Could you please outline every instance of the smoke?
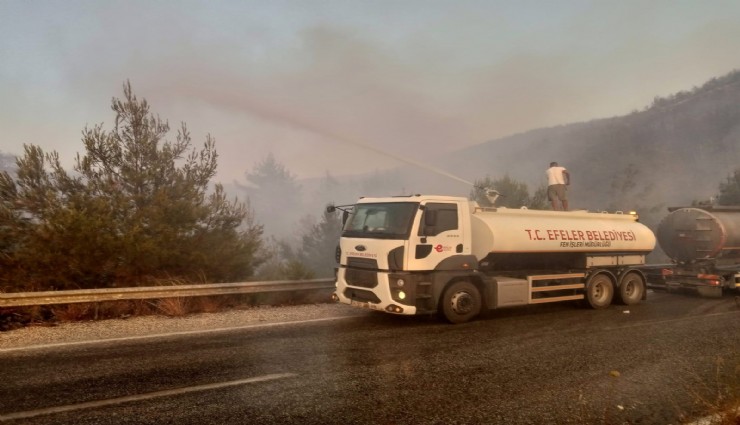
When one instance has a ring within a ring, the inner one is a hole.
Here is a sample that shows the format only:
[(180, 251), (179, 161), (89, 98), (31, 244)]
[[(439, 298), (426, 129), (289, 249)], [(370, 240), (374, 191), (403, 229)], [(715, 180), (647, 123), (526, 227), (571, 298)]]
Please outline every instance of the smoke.
[[(196, 142), (210, 132), (217, 140), (220, 180), (242, 179), (245, 171), (270, 152), (300, 177), (352, 174), (429, 161), (461, 148), (539, 127), (625, 114), (648, 105), (656, 95), (662, 96), (700, 84), (737, 66), (736, 54), (740, 43), (739, 6), (731, 4), (677, 4), (673, 2), (627, 2), (578, 5), (540, 4), (536, 7), (498, 2), (442, 4), (383, 2), (364, 3), (324, 2), (307, 7), (301, 2), (229, 5), (191, 2), (182, 7), (168, 3), (98, 4), (83, 2), (50, 7), (42, 18), (32, 6), (15, 5), (18, 24), (8, 23), (9, 40), (23, 40), (23, 54), (2, 47), (14, 88), (0, 87), (0, 96), (20, 102), (5, 109), (0, 124), (7, 132), (7, 150), (18, 153), (22, 141), (32, 141), (67, 158), (80, 150), (79, 132), (86, 124), (111, 123), (110, 97), (121, 97), (121, 83), (130, 79), (136, 94), (149, 100), (154, 111), (172, 122), (187, 121)], [(39, 116), (48, 118), (49, 125), (38, 125)], [(455, 176), (459, 170), (439, 169)]]

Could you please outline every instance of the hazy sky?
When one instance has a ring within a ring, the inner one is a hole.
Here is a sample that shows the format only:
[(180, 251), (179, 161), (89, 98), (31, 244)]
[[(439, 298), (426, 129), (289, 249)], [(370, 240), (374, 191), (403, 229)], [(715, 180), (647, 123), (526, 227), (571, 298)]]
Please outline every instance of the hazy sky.
[(68, 164), (81, 149), (81, 129), (101, 123), (109, 130), (112, 126), (111, 97), (122, 97), (122, 84), (129, 79), (136, 95), (147, 99), (154, 111), (176, 128), (181, 120), (187, 123), (197, 147), (209, 132), (217, 141), (220, 181), (243, 180), (243, 174), (270, 152), (299, 177), (367, 171), (400, 164), (352, 144), (361, 143), (421, 162), (445, 152), (535, 128), (626, 114), (649, 105), (653, 98), (692, 88), (740, 67), (740, 1), (617, 0), (611, 1), (340, 0), (252, 1), (70, 1), (0, 0), (0, 151), (21, 154), (23, 143), (37, 144), (47, 151), (56, 150)]

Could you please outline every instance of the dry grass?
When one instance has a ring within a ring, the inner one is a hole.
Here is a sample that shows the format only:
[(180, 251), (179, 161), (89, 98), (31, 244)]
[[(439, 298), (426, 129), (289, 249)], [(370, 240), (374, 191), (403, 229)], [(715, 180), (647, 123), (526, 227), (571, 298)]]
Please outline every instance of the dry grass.
[(328, 290), (320, 291), (304, 291), (282, 292), (278, 292), (255, 294), (248, 294), (246, 297), (246, 303), (251, 306), (268, 305), (280, 306), (323, 303), (327, 303), (331, 302), (331, 295), (334, 289)]
[(52, 307), (53, 316), (60, 322), (71, 322), (94, 319), (94, 306), (89, 303), (77, 303), (76, 304), (58, 305)]
[(131, 316), (143, 316), (156, 314), (157, 310), (155, 305), (150, 301), (146, 300), (131, 300), (129, 303), (131, 310)]
[[(159, 314), (172, 317), (178, 317), (193, 313), (213, 313), (230, 309), (251, 308), (255, 306), (268, 305), (275, 306), (330, 303), (332, 290), (324, 291), (304, 291), (225, 295), (219, 296), (168, 298), (153, 300), (126, 300), (46, 306), (32, 306), (0, 310), (0, 332), (31, 325), (53, 325), (57, 322), (68, 322), (122, 318)], [(175, 285), (192, 283), (174, 279), (156, 281), (161, 285)]]
[[(711, 379), (689, 368), (682, 369), (685, 376), (683, 380), (683, 386), (690, 399), (689, 403), (676, 401), (674, 405), (679, 423), (695, 425), (740, 425), (740, 355), (736, 355), (730, 362), (718, 357), (714, 365), (714, 375)], [(633, 423), (625, 420), (623, 413), (628, 407), (608, 401), (614, 399), (616, 387), (621, 377), (619, 371), (614, 370), (608, 373), (610, 380), (606, 393), (601, 401), (607, 401), (599, 412), (593, 408), (602, 403), (593, 399), (589, 400), (582, 392), (579, 395), (574, 413), (569, 423), (579, 424), (610, 424)]]
[(121, 301), (113, 301), (94, 303), (80, 303), (61, 305), (57, 305), (50, 307), (54, 318), (58, 321), (63, 322), (70, 322), (88, 320), (108, 319), (115, 318), (125, 318), (133, 315), (135, 310), (135, 306), (133, 302), (123, 300)]
[(215, 313), (224, 310), (226, 304), (225, 303), (224, 297), (216, 297), (211, 296), (207, 297), (198, 297), (193, 299), (191, 303), (191, 312), (211, 313)]
[(32, 306), (21, 309), (28, 318), (31, 323), (42, 323), (52, 319), (53, 315), (51, 310), (44, 306)]
[(707, 416), (700, 420), (689, 420), (685, 423), (694, 423), (704, 425), (740, 425), (740, 354), (728, 361), (719, 357), (715, 360), (714, 377), (711, 383), (701, 379), (697, 380), (698, 384), (687, 386), (687, 391), (692, 397), (694, 401), (694, 407), (699, 411), (704, 412)]
[(168, 298), (160, 299), (156, 301), (156, 307), (157, 311), (166, 316), (173, 317), (180, 317), (186, 315), (189, 311), (189, 303), (187, 299), (182, 297), (174, 297)]
[(98, 319), (118, 318), (124, 318), (132, 315), (133, 307), (131, 302), (124, 300), (120, 301), (114, 301), (98, 303), (96, 314)]

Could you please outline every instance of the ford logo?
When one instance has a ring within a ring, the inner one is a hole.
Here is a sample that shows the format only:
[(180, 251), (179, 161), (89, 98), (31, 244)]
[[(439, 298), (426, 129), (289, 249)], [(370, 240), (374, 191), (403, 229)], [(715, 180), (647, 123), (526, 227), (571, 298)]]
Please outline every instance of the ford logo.
[(360, 252), (364, 252), (366, 249), (367, 248), (363, 245), (358, 245), (354, 247), (356, 248), (355, 249)]

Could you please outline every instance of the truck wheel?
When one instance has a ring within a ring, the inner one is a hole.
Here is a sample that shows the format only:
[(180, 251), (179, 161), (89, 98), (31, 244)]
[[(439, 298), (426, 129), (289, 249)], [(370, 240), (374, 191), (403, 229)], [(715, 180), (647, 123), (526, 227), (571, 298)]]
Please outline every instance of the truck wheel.
[(463, 323), (468, 321), (476, 316), (480, 313), (482, 303), (480, 293), (477, 287), (471, 283), (466, 281), (459, 281), (450, 285), (444, 292), (441, 301), (441, 309), (444, 316), (449, 322), (454, 324)]
[(586, 299), (587, 305), (594, 309), (602, 309), (608, 307), (611, 303), (614, 293), (614, 287), (611, 279), (605, 274), (600, 273), (590, 277), (586, 285)]
[(628, 305), (632, 305), (640, 302), (645, 294), (646, 283), (641, 275), (636, 272), (629, 272), (624, 275), (619, 286), (618, 297), (621, 304)]

